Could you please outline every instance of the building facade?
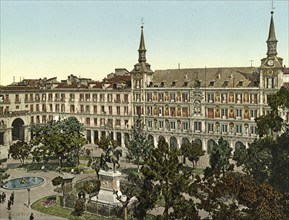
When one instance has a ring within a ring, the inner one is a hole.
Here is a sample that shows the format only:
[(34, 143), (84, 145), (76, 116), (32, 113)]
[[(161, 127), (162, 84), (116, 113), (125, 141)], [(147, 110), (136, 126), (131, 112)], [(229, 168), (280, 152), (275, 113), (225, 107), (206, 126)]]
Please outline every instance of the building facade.
[[(136, 118), (141, 116), (148, 137), (156, 145), (159, 138), (164, 137), (171, 147), (179, 148), (181, 144), (190, 141), (194, 141), (202, 146), (205, 151), (209, 152), (214, 143), (222, 136), (233, 149), (247, 145), (257, 137), (255, 118), (268, 112), (267, 96), (279, 90), (281, 86), (289, 87), (289, 68), (284, 67), (282, 58), (277, 56), (277, 43), (272, 12), (267, 43), (267, 55), (262, 59), (260, 67), (172, 69), (151, 71), (151, 66), (147, 63), (143, 27), (141, 29), (140, 45), (138, 50), (139, 58), (132, 71), (124, 69), (118, 69), (101, 82), (70, 75), (67, 80), (58, 81), (56, 77), (50, 79), (26, 80), (6, 86), (0, 87), (0, 145), (8, 146), (17, 140), (30, 141), (29, 125), (36, 123), (45, 123), (49, 120), (56, 120), (60, 118), (74, 117), (85, 126), (87, 141), (93, 144), (99, 137), (108, 136), (117, 141), (120, 146), (124, 146), (125, 139), (129, 137), (131, 128)], [(284, 112), (284, 117), (289, 123), (289, 112)]]

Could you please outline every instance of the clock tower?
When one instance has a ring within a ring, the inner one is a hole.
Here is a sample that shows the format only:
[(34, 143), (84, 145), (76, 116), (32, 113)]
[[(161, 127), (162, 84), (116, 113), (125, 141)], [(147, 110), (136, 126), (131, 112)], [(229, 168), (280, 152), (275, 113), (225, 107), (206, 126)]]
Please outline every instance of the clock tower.
[(279, 88), (282, 84), (282, 65), (283, 59), (279, 57), (277, 57), (277, 41), (275, 33), (274, 22), (273, 16), (274, 12), (272, 10), (271, 13), (271, 18), (268, 38), (266, 42), (267, 44), (267, 57), (262, 59), (261, 58), (260, 75), (260, 85), (262, 88), (266, 88), (270, 89)]
[(132, 81), (132, 88), (135, 89), (142, 89), (146, 87), (150, 83), (153, 72), (150, 68), (150, 64), (146, 63), (146, 54), (145, 43), (144, 39), (143, 26), (141, 26), (141, 34), (140, 43), (138, 51), (139, 55), (138, 63), (134, 65), (134, 69), (129, 73), (131, 73)]

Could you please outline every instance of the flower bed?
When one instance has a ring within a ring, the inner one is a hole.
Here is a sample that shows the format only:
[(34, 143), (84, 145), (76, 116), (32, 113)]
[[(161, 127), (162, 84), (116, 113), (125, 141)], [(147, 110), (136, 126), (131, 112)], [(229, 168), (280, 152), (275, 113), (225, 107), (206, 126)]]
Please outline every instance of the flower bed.
[(49, 197), (45, 199), (41, 204), (42, 206), (46, 207), (50, 207), (55, 205), (56, 203), (56, 197)]

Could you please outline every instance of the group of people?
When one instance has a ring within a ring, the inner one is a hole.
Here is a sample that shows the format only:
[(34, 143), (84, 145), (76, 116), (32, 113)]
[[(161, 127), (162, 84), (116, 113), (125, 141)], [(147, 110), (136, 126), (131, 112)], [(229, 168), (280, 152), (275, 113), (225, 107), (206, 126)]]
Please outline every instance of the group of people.
[[(11, 194), (9, 199), (7, 203), (7, 209), (10, 211), (11, 209), (11, 205), (15, 204), (14, 203), (14, 190)], [(6, 199), (6, 193), (4, 192), (3, 191), (0, 195), (0, 203), (5, 203)], [(32, 212), (29, 218), (29, 220), (34, 220), (34, 216)], [(10, 213), (9, 211), (8, 219), (12, 219), (11, 215), (11, 211)]]

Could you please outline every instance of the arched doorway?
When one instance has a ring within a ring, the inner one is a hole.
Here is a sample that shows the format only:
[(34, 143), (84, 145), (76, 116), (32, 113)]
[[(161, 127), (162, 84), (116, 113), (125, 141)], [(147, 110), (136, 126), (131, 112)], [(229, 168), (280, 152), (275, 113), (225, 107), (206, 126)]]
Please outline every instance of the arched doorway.
[(189, 139), (185, 137), (183, 137), (182, 140), (182, 145), (185, 144), (186, 144), (190, 143)]
[(12, 141), (21, 140), (19, 141), (24, 141), (24, 121), (20, 118), (15, 119), (12, 123)]
[(241, 142), (239, 141), (235, 143), (235, 150), (241, 149), (245, 149), (247, 147)]
[(177, 149), (177, 141), (176, 136), (175, 138), (174, 136), (170, 138), (170, 149)]
[(215, 141), (211, 139), (209, 139), (207, 143), (207, 154), (210, 154), (215, 143)]

